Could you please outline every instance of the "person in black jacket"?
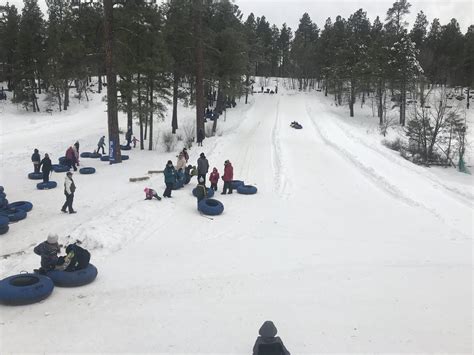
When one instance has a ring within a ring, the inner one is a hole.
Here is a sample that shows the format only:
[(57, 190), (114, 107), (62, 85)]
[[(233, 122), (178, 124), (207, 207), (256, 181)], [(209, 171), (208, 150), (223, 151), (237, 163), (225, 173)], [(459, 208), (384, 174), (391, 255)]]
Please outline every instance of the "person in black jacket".
[(41, 161), (40, 163), (40, 167), (42, 167), (43, 177), (43, 182), (45, 183), (49, 182), (49, 176), (52, 170), (52, 164), (48, 154), (46, 153), (44, 157)]
[(198, 146), (202, 146), (202, 143), (205, 138), (205, 137), (204, 133), (202, 129), (199, 129), (198, 133), (197, 134), (197, 142)]
[(38, 149), (34, 149), (34, 152), (31, 157), (31, 161), (33, 162), (34, 166), (34, 171), (35, 173), (39, 173), (40, 169), (40, 164), (41, 158)]
[(272, 321), (265, 321), (261, 327), (259, 331), (260, 336), (256, 340), (253, 350), (253, 355), (290, 355), (290, 353), (285, 347), (280, 337), (276, 337), (277, 331), (275, 326)]
[(75, 243), (67, 246), (66, 249), (66, 253), (69, 259), (69, 263), (64, 270), (69, 272), (84, 269), (88, 266), (90, 259), (90, 255), (89, 251), (85, 249)]

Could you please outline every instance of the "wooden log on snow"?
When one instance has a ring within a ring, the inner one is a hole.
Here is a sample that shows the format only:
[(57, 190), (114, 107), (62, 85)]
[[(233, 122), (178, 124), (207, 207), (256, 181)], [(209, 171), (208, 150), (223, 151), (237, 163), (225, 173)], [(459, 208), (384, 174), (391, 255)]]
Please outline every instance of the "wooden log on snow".
[(139, 177), (133, 178), (129, 178), (129, 182), (135, 182), (148, 180), (151, 178), (148, 176), (144, 177)]
[(163, 170), (150, 170), (149, 169), (148, 174), (154, 174), (163, 173)]

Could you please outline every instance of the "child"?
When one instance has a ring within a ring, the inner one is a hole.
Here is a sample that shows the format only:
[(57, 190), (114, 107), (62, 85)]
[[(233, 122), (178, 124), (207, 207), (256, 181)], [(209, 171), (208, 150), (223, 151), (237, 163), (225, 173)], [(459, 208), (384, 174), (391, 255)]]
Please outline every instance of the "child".
[(39, 273), (44, 273), (51, 270), (54, 270), (57, 264), (59, 259), (57, 254), (59, 253), (60, 249), (58, 242), (58, 236), (55, 234), (49, 234), (46, 241), (42, 242), (34, 248), (34, 253), (41, 256), (41, 268), (39, 269)]
[(211, 188), (215, 191), (217, 191), (217, 184), (220, 176), (218, 170), (214, 166), (213, 171), (210, 175), (209, 180), (211, 183)]
[(145, 188), (144, 191), (146, 195), (145, 201), (146, 200), (152, 200), (153, 198), (154, 197), (159, 200), (161, 200), (161, 199), (160, 195), (159, 197), (156, 191), (150, 188)]
[(207, 197), (207, 189), (205, 185), (205, 181), (203, 177), (199, 177), (198, 181), (198, 185), (196, 187), (196, 192), (197, 202), (199, 205), (199, 202)]
[(136, 148), (136, 144), (138, 141), (134, 135), (132, 140), (133, 144), (133, 148)]

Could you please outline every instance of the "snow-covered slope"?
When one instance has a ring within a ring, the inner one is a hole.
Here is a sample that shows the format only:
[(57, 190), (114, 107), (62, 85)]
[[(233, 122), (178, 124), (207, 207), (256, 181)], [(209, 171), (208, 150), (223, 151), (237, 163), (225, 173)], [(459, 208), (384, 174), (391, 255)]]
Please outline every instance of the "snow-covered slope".
[[(36, 205), (26, 220), (12, 226), (10, 232), (0, 238), (2, 254), (25, 250), (24, 254), (0, 259), (1, 277), (37, 267), (40, 259), (32, 253), (32, 245), (45, 239), (49, 231), (59, 232), (62, 244), (78, 238), (92, 253), (92, 262), (100, 269), (95, 283), (81, 288), (57, 289), (42, 303), (23, 307), (0, 307), (0, 352), (217, 353), (250, 353), (262, 321), (273, 319), (287, 348), (294, 354), (330, 352), (434, 352), (471, 353), (472, 349), (472, 177), (463, 176), (453, 185), (451, 172), (443, 179), (424, 168), (417, 167), (381, 146), (378, 139), (347, 123), (320, 93), (297, 93), (280, 89), (278, 95), (256, 94), (249, 105), (240, 104), (218, 123), (223, 135), (204, 140), (204, 148), (192, 147), (190, 161), (194, 163), (202, 150), (222, 173), (224, 159), (232, 160), (235, 177), (258, 187), (258, 195), (216, 195), (225, 205), (224, 214), (212, 220), (199, 216), (191, 192), (194, 182), (173, 194), (173, 198), (160, 201), (144, 201), (143, 187), (150, 186), (162, 192), (164, 186), (161, 175), (154, 175), (149, 182), (129, 183), (127, 178), (145, 174), (148, 170), (162, 168), (168, 159), (174, 160), (177, 152), (169, 153), (132, 150), (130, 160), (115, 166), (84, 158), (82, 163), (97, 168), (97, 173), (90, 176), (74, 175), (78, 186), (75, 203), (78, 215), (63, 215), (58, 211), (63, 201), (62, 190), (36, 191), (34, 183), (25, 177), (30, 168), (29, 158), (34, 147), (60, 157), (68, 145), (79, 139), (82, 151), (91, 150), (106, 127), (105, 105), (96, 97), (87, 110), (59, 115), (20, 114), (7, 107), (2, 118), (2, 181), (10, 201), (28, 199)], [(295, 119), (304, 127), (297, 131), (288, 126)], [(185, 110), (182, 120), (193, 119), (192, 111)], [(168, 120), (157, 127), (159, 132), (169, 128)], [(56, 174), (53, 179), (61, 183), (64, 175)]]

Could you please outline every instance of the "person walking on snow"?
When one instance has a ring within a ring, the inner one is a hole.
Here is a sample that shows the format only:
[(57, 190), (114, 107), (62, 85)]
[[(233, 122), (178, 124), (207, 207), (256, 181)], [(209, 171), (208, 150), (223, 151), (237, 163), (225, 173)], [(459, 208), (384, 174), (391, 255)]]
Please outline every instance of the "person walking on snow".
[(73, 208), (72, 203), (73, 205), (74, 195), (76, 188), (75, 184), (72, 178), (72, 174), (71, 172), (67, 172), (64, 183), (64, 193), (66, 197), (66, 200), (64, 204), (61, 209), (62, 212), (66, 213), (66, 208), (67, 208), (70, 214), (76, 213)]
[(224, 174), (222, 178), (224, 182), (223, 191), (221, 194), (226, 194), (228, 189), (229, 190), (229, 194), (232, 194), (233, 190), (232, 184), (233, 176), (233, 167), (229, 160), (226, 160), (224, 164), (225, 165), (224, 170)]
[(277, 329), (272, 321), (265, 321), (259, 330), (259, 337), (257, 338), (253, 348), (253, 355), (273, 354), (286, 355), (290, 355), (290, 352), (287, 350), (282, 341), (281, 338), (276, 336), (277, 332)]
[(203, 152), (202, 154), (201, 152), (200, 157), (197, 161), (198, 179), (201, 177), (204, 179), (204, 183), (205, 183), (207, 172), (208, 174), (209, 168), (209, 163)]
[(34, 167), (34, 171), (35, 173), (39, 173), (40, 169), (40, 164), (41, 158), (38, 149), (34, 149), (34, 152), (31, 157), (31, 161), (33, 162)]
[(58, 242), (58, 235), (49, 233), (47, 240), (37, 245), (33, 250), (35, 254), (41, 256), (41, 268), (37, 271), (42, 274), (48, 271), (54, 270), (57, 264), (59, 259), (57, 254), (61, 251)]
[(105, 154), (105, 148), (104, 150), (105, 142), (105, 136), (103, 136), (99, 139), (98, 144), (97, 152), (99, 155), (99, 150), (102, 149), (102, 154)]
[(202, 143), (205, 137), (204, 133), (202, 129), (199, 129), (198, 133), (197, 134), (197, 140), (198, 146), (202, 146)]
[(43, 182), (46, 183), (50, 182), (49, 181), (49, 176), (52, 170), (52, 163), (50, 159), (48, 154), (46, 153), (43, 159), (42, 159), (40, 163), (40, 167), (42, 167), (43, 178)]
[(161, 197), (159, 197), (156, 191), (150, 188), (145, 187), (147, 188), (144, 189), (145, 195), (145, 200), (153, 200), (151, 199), (156, 198), (157, 200), (161, 200)]
[(211, 188), (215, 191), (217, 191), (217, 184), (220, 176), (218, 171), (217, 168), (214, 167), (212, 172), (209, 177), (209, 180), (211, 184)]
[(76, 160), (74, 151), (71, 145), (67, 150), (65, 155), (67, 164), (69, 167), (74, 169), (74, 171), (77, 171), (76, 164)]
[(79, 166), (79, 143), (77, 140), (72, 147), (73, 147), (75, 161), (78, 166)]
[(198, 180), (198, 186), (197, 184), (195, 193), (197, 198), (197, 202), (199, 205), (199, 202), (207, 197), (207, 188), (206, 188), (204, 179), (201, 177), (199, 177)]
[(173, 165), (171, 160), (169, 160), (163, 172), (164, 174), (166, 188), (163, 194), (163, 197), (166, 197), (171, 198), (171, 193), (173, 186), (176, 182), (176, 171)]
[(137, 138), (134, 136), (133, 137), (132, 141), (133, 145), (133, 148), (137, 148), (136, 147), (137, 142), (139, 142)]

